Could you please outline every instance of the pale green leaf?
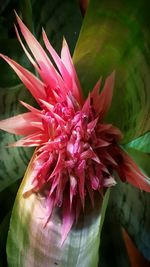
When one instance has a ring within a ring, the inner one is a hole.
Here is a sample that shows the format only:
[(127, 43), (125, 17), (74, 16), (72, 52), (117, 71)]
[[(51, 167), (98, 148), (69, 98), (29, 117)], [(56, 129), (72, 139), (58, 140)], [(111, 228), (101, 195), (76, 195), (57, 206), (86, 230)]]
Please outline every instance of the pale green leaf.
[(150, 132), (147, 132), (147, 133), (142, 136), (141, 136), (138, 138), (133, 140), (127, 144), (126, 145), (125, 147), (127, 148), (131, 148), (141, 151), (141, 152), (150, 153)]

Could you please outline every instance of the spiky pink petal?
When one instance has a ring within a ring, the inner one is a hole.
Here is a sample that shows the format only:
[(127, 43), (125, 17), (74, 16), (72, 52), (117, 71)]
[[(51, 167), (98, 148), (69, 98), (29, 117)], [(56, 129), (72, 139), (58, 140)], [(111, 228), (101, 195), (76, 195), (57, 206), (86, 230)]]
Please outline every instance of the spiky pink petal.
[(21, 104), (34, 114), (40, 116), (40, 115), (42, 111), (33, 107), (32, 106), (28, 104), (23, 101), (20, 101)]
[(97, 107), (99, 103), (98, 100), (99, 102), (99, 92), (101, 84), (102, 78), (100, 78), (96, 83), (91, 93), (91, 97), (94, 102), (95, 109), (99, 108)]
[(79, 182), (79, 194), (80, 196), (83, 209), (84, 209), (85, 201), (85, 168), (86, 164), (85, 160), (83, 160), (79, 163), (78, 167), (76, 171), (78, 176)]
[(77, 194), (78, 188), (77, 189), (78, 184), (77, 179), (75, 176), (76, 175), (70, 175), (70, 210), (72, 207), (73, 197)]
[(48, 215), (44, 218), (44, 222), (43, 226), (46, 227), (47, 224), (50, 219), (50, 218), (52, 214), (52, 213), (54, 206), (55, 198), (53, 195), (48, 197), (47, 198), (45, 202), (46, 214)]
[(39, 73), (40, 71), (39, 66), (37, 65), (35, 61), (30, 54), (24, 45), (21, 39), (17, 28), (16, 25), (14, 25), (17, 37), (26, 55), (32, 64)]
[(63, 159), (64, 155), (60, 152), (58, 156), (58, 158), (54, 169), (50, 176), (50, 178), (54, 176), (60, 172), (63, 167), (64, 157)]
[(28, 45), (31, 51), (39, 65), (41, 69), (46, 67), (51, 69), (51, 65), (52, 65), (49, 58), (48, 57), (42, 47), (39, 43), (31, 33), (25, 25), (21, 20), (17, 14), (16, 15), (17, 21), (23, 36), (25, 38), (26, 42)]
[(72, 78), (73, 87), (72, 90), (73, 94), (78, 101), (80, 103), (84, 102), (83, 101), (82, 91), (79, 79), (78, 78), (74, 65), (72, 60), (68, 46), (66, 41), (64, 37), (63, 42), (61, 53), (61, 57), (62, 61), (66, 67)]
[(72, 87), (72, 81), (71, 76), (65, 66), (61, 59), (51, 45), (44, 30), (42, 31), (43, 37), (43, 38), (45, 45), (48, 50), (50, 54), (53, 58), (63, 78), (65, 83), (67, 84), (65, 85), (67, 85), (65, 89), (69, 90), (70, 89), (71, 91)]
[[(39, 132), (31, 134), (30, 134), (26, 137), (23, 138), (19, 140), (14, 143), (10, 144), (9, 147), (37, 147), (41, 145), (42, 143), (43, 145), (44, 140), (44, 136), (43, 136), (42, 132), (37, 133)], [(46, 139), (45, 139), (46, 142), (48, 140)]]
[(120, 164), (118, 167), (118, 172), (120, 176), (120, 178), (124, 181), (126, 181), (130, 183), (134, 186), (138, 188), (147, 192), (150, 192), (150, 179), (145, 175), (142, 172), (138, 167), (136, 164), (126, 152), (122, 151), (121, 152), (120, 154), (122, 158), (121, 159)]
[(89, 94), (86, 100), (85, 101), (85, 102), (82, 108), (83, 113), (85, 113), (88, 117), (90, 113), (91, 99), (91, 95)]
[(31, 112), (27, 112), (4, 120), (0, 121), (0, 129), (1, 129), (8, 132), (19, 135), (27, 135), (35, 133), (39, 127), (37, 127), (31, 123), (36, 122), (41, 122), (41, 119), (37, 116)]
[(113, 72), (106, 80), (104, 86), (104, 87), (101, 93), (100, 92), (99, 100), (101, 104), (99, 107), (98, 111), (99, 115), (99, 116), (102, 120), (108, 111), (111, 105), (113, 93), (114, 84), (115, 76), (115, 72)]
[[(91, 94), (92, 98), (94, 102), (95, 109), (97, 113), (101, 119), (102, 120), (108, 111), (110, 107), (112, 99), (114, 84), (115, 72), (113, 72), (106, 80), (104, 86), (104, 87), (100, 94), (97, 92), (99, 92), (99, 88), (101, 83), (101, 79), (98, 81), (93, 90)], [(100, 103), (102, 104), (99, 104)]]

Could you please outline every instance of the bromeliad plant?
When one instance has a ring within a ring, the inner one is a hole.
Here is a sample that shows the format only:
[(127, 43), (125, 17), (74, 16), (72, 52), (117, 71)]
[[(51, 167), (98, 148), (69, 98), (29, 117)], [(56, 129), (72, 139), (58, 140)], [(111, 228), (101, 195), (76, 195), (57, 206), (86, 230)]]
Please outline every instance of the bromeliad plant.
[[(4, 55), (0, 55), (13, 69), (38, 103), (39, 109), (21, 101), (21, 104), (27, 108), (28, 112), (0, 121), (0, 128), (11, 133), (25, 136), (15, 143), (8, 145), (15, 147), (23, 146), (36, 148), (34, 155), (30, 163), (13, 210), (8, 239), (8, 258), (9, 266), (37, 266), (36, 258), (40, 250), (40, 266), (52, 266), (59, 261), (60, 266), (97, 266), (97, 255), (100, 221), (98, 214), (91, 212), (84, 214), (89, 198), (93, 211), (97, 208), (97, 201), (101, 204), (102, 198), (106, 194), (107, 188), (116, 185), (115, 173), (124, 182), (129, 182), (142, 190), (150, 192), (150, 180), (139, 168), (130, 156), (120, 146), (123, 136), (120, 129), (111, 124), (104, 121), (111, 104), (115, 79), (114, 71), (106, 80), (101, 91), (101, 78), (96, 84), (93, 89), (85, 99), (66, 41), (64, 39), (60, 57), (53, 48), (43, 29), (43, 40), (50, 55), (50, 58), (35, 38), (17, 15), (18, 26), (32, 54), (32, 56), (26, 48), (21, 39), (18, 31), (15, 26), (18, 39), (24, 51), (41, 78), (38, 78), (13, 60)], [(19, 215), (19, 223), (28, 224), (29, 213), (32, 221), (29, 228), (34, 225), (40, 232), (40, 237), (36, 238), (36, 231), (32, 228), (28, 240), (30, 251), (22, 252), (25, 235), (20, 236), (20, 242), (21, 248), (18, 247), (19, 260), (13, 250), (15, 221)], [(91, 252), (85, 261), (85, 256), (95, 243), (95, 253)], [(75, 255), (70, 260), (66, 255), (68, 249)], [(43, 236), (46, 243), (46, 249), (42, 250)], [(80, 257), (74, 251), (80, 246)], [(82, 225), (82, 220), (88, 221), (87, 225)], [(52, 256), (55, 252), (56, 262)], [(91, 258), (95, 254), (95, 261)], [(25, 218), (23, 223), (21, 216)], [(84, 242), (84, 247), (82, 252), (82, 246)], [(93, 218), (89, 220), (89, 215)]]
[(60, 58), (51, 45), (48, 40), (45, 32), (43, 30), (43, 39), (46, 46), (58, 69), (56, 69), (46, 54), (43, 49), (17, 15), (18, 23), (21, 31), (35, 59), (33, 59), (26, 49), (21, 40), (18, 32), (16, 28), (18, 38), (27, 56), (41, 77), (41, 80), (36, 77), (17, 63), (6, 56), (0, 55), (14, 70), (39, 104), (40, 109), (35, 108), (26, 103), (21, 102), (29, 111), (20, 115), (4, 120), (0, 122), (0, 128), (11, 133), (26, 136), (10, 146), (18, 146), (37, 147), (31, 167), (32, 171), (29, 177), (28, 186), (24, 190), (23, 196), (29, 198), (30, 194), (40, 192), (45, 195), (45, 200), (46, 206), (49, 212), (45, 220), (45, 225), (50, 220), (51, 214), (54, 208), (59, 207), (63, 209), (63, 217), (62, 242), (63, 242), (71, 228), (75, 220), (77, 221), (81, 210), (85, 205), (85, 198), (89, 195), (91, 202), (94, 208), (94, 192), (97, 191), (101, 194), (105, 188), (110, 187), (116, 184), (113, 174), (115, 170), (123, 181), (127, 181), (145, 191), (150, 191), (149, 180), (140, 170), (129, 156), (119, 147), (119, 143), (122, 137), (120, 130), (112, 125), (104, 123), (104, 118), (111, 104), (114, 84), (114, 72), (109, 76), (105, 82), (103, 90), (99, 94), (101, 80), (98, 81), (93, 90), (85, 101), (82, 95), (82, 91), (71, 57), (66, 41), (64, 40)]

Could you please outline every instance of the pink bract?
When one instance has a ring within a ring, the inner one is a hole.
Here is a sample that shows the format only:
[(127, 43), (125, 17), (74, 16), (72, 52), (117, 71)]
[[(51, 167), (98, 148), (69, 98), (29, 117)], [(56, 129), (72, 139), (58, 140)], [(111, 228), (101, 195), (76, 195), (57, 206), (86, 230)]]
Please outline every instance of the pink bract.
[(45, 32), (43, 30), (43, 39), (46, 47), (57, 67), (56, 69), (42, 47), (23, 23), (17, 15), (17, 20), (22, 34), (33, 56), (33, 58), (22, 42), (16, 27), (15, 27), (18, 39), (27, 56), (42, 79), (36, 77), (30, 72), (6, 56), (0, 55), (14, 70), (24, 84), (39, 104), (39, 109), (34, 108), (28, 104), (21, 101), (21, 104), (27, 108), (28, 112), (13, 117), (0, 122), (0, 128), (11, 133), (26, 136), (10, 146), (18, 146), (37, 147), (35, 159), (32, 164), (32, 172), (29, 178), (30, 182), (29, 187), (24, 189), (24, 197), (29, 197), (31, 193), (44, 192), (45, 196), (45, 201), (49, 211), (45, 219), (45, 224), (49, 221), (53, 210), (56, 206), (62, 208), (62, 242), (64, 241), (74, 222), (78, 220), (81, 210), (84, 210), (86, 198), (89, 197), (94, 208), (94, 193), (99, 191), (100, 195), (105, 188), (110, 187), (116, 184), (113, 174), (115, 171), (123, 181), (127, 181), (145, 191), (150, 191), (148, 179), (140, 170), (127, 153), (123, 151), (119, 145), (122, 135), (119, 129), (110, 124), (103, 123), (105, 116), (110, 107), (113, 93), (114, 81), (114, 71), (106, 80), (103, 88), (99, 94), (101, 79), (97, 82), (93, 90), (89, 95), (86, 100), (83, 97), (81, 86), (74, 66), (71, 57), (68, 46), (64, 39), (60, 58), (49, 42)]

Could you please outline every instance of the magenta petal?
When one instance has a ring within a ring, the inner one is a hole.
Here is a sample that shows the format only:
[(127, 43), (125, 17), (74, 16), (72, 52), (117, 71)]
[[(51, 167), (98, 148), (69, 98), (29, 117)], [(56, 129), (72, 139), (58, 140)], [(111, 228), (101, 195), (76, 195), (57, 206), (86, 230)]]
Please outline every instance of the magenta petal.
[(91, 98), (90, 93), (84, 104), (82, 108), (82, 111), (88, 115), (89, 115), (90, 107)]
[(127, 182), (131, 183), (134, 186), (140, 189), (141, 190), (143, 190), (147, 192), (150, 192), (150, 180), (149, 178), (144, 176), (145, 175), (140, 175), (140, 174), (135, 172), (134, 174), (134, 172), (130, 170), (131, 171), (127, 171), (126, 174), (126, 178)]
[(54, 205), (54, 200), (56, 199), (52, 196), (48, 197), (47, 197), (45, 205), (46, 205), (46, 218), (44, 218), (44, 222), (43, 227), (47, 227), (46, 226), (51, 217)]
[[(16, 15), (17, 19), (20, 29), (25, 40), (28, 45), (38, 64), (40, 68), (36, 69), (38, 70), (40, 75), (45, 82), (52, 87), (57, 87), (58, 83), (57, 78), (57, 72), (51, 62), (44, 50), (40, 44), (35, 38), (33, 35), (24, 24), (21, 20), (17, 14)], [(33, 59), (32, 61), (30, 57), (30, 62), (31, 60), (34, 65)], [(29, 56), (29, 54), (27, 55)]]
[(43, 49), (39, 42), (37, 41), (33, 35), (28, 29), (25, 25), (21, 20), (17, 14), (16, 15), (17, 21), (18, 23), (23, 36), (25, 38), (26, 42), (28, 45), (31, 51), (38, 63), (41, 68), (41, 70), (43, 65), (49, 67), (51, 64), (50, 60)]
[(82, 151), (81, 157), (82, 161), (84, 158), (84, 160), (89, 158), (90, 159), (94, 160), (95, 162), (100, 163), (100, 160), (96, 153), (95, 153), (91, 147), (89, 149), (83, 152)]
[(72, 78), (73, 86), (72, 92), (73, 94), (80, 104), (83, 102), (83, 99), (81, 86), (75, 69), (70, 53), (66, 40), (64, 38), (63, 43), (63, 44), (61, 52), (61, 57), (62, 61), (66, 67)]
[(115, 73), (114, 71), (106, 80), (104, 86), (104, 87), (99, 97), (99, 103), (100, 103), (99, 105), (98, 112), (101, 119), (105, 116), (109, 109), (111, 104), (113, 92), (114, 85)]
[(128, 154), (123, 151), (121, 153), (123, 157), (123, 163), (121, 164), (120, 165), (119, 173), (120, 177), (124, 179), (128, 182), (132, 184), (134, 186), (138, 188), (147, 192), (150, 192), (150, 181), (149, 177), (148, 177), (142, 173), (142, 172), (138, 167), (134, 161), (130, 158)]
[(97, 190), (99, 187), (99, 180), (97, 176), (93, 176), (92, 178), (91, 176), (91, 183), (92, 189)]
[(75, 176), (71, 175), (70, 176), (70, 209), (72, 207), (72, 203), (74, 195), (76, 195), (77, 191), (77, 180)]
[(106, 147), (110, 145), (111, 143), (99, 138), (96, 143), (95, 147), (98, 148), (102, 147), (100, 148), (105, 147)]
[(61, 207), (63, 203), (63, 200), (65, 196), (64, 190), (65, 190), (68, 180), (68, 177), (65, 175), (61, 175), (61, 173), (59, 173), (59, 182), (57, 187), (56, 192), (55, 202), (58, 207)]
[(93, 90), (90, 95), (91, 95), (91, 99), (93, 103), (93, 106), (95, 110), (96, 114), (98, 114), (101, 103), (100, 102), (100, 97), (99, 92), (101, 84), (101, 82), (102, 78), (100, 78), (94, 87)]
[(58, 55), (54, 49), (51, 45), (44, 30), (43, 31), (43, 39), (46, 46), (46, 47), (53, 58), (63, 78), (66, 84), (68, 89), (71, 89), (72, 87), (72, 82), (71, 77), (69, 73), (61, 59)]
[(52, 182), (51, 189), (49, 194), (51, 195), (54, 191), (58, 185), (60, 181), (61, 176), (62, 175), (59, 174), (55, 175), (53, 181)]
[(40, 146), (40, 144), (44, 142), (43, 134), (42, 133), (38, 133), (38, 131), (36, 134), (32, 134), (27, 136), (27, 137), (22, 138), (16, 142), (9, 145), (9, 147), (35, 147)]
[(94, 102), (94, 107), (96, 102), (98, 105), (99, 103), (97, 103), (97, 100), (99, 102), (99, 92), (101, 84), (102, 78), (100, 78), (97, 82), (93, 89), (93, 91), (91, 93), (91, 97)]
[(53, 171), (50, 176), (50, 178), (57, 174), (57, 173), (61, 171), (62, 167), (64, 164), (64, 159), (62, 154), (60, 153), (59, 153), (56, 165)]
[(35, 115), (31, 112), (27, 112), (4, 120), (0, 121), (0, 129), (1, 129), (8, 132), (19, 135), (28, 135), (34, 133), (38, 130), (36, 129), (39, 128), (34, 126), (33, 127), (32, 122), (41, 122), (41, 119), (37, 116)]
[(15, 25), (15, 29), (17, 37), (25, 53), (30, 61), (39, 73), (39, 68), (37, 64), (36, 63), (27, 50), (24, 45), (21, 39), (18, 31), (16, 26)]
[(104, 158), (107, 163), (112, 165), (113, 167), (117, 167), (118, 165), (114, 158), (110, 155), (111, 154), (106, 151), (103, 151), (101, 158), (103, 159)]
[(79, 192), (82, 204), (83, 209), (84, 209), (85, 201), (85, 162), (86, 161), (82, 160), (78, 167), (77, 172), (79, 180)]
[(93, 120), (88, 124), (88, 129), (91, 133), (93, 131), (97, 124), (98, 120), (98, 118), (97, 118)]
[(52, 105), (47, 102), (43, 100), (40, 100), (40, 102), (44, 104), (50, 112), (52, 117), (55, 117), (58, 122), (58, 123), (62, 124), (66, 124), (66, 123), (58, 114), (54, 113), (52, 106)]
[(67, 236), (70, 231), (75, 219), (75, 213), (72, 207), (71, 211), (70, 208), (70, 204), (68, 199), (67, 196), (64, 200), (63, 205), (63, 218), (62, 231), (62, 235), (61, 244), (62, 246), (64, 242), (67, 237)]
[(34, 114), (36, 115), (40, 115), (41, 114), (41, 110), (39, 110), (26, 103), (25, 102), (20, 100), (20, 103), (30, 111)]

